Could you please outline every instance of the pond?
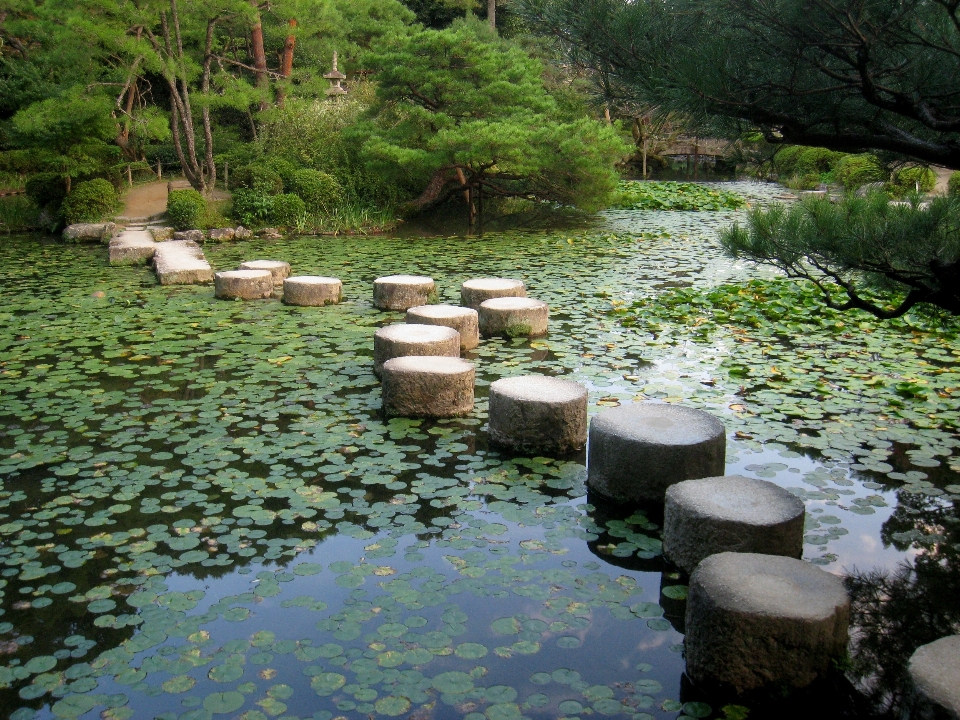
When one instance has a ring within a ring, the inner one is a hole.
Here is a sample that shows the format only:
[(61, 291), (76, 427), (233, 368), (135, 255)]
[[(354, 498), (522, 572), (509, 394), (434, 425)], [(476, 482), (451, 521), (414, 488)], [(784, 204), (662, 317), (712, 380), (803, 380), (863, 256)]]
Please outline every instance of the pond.
[[(565, 376), (589, 387), (591, 414), (622, 402), (680, 402), (714, 412), (728, 428), (727, 473), (770, 479), (804, 498), (808, 513), (805, 558), (837, 574), (925, 560), (942, 588), (956, 582), (960, 537), (960, 434), (957, 430), (960, 347), (955, 333), (805, 309), (794, 326), (786, 311), (798, 299), (775, 283), (758, 285), (745, 331), (729, 324), (735, 310), (707, 307), (704, 294), (726, 283), (770, 279), (769, 273), (723, 258), (714, 236), (736, 213), (607, 212), (574, 229), (494, 232), (481, 238), (432, 237), (254, 240), (204, 248), (215, 269), (232, 269), (245, 259), (286, 259), (297, 273), (340, 276), (346, 302), (325, 308), (217, 301), (209, 287), (159, 287), (147, 268), (110, 268), (103, 247), (70, 246), (25, 236), (0, 240), (0, 708), (12, 718), (285, 718), (386, 717), (487, 719), (606, 716), (635, 718), (745, 717), (743, 708), (712, 703), (682, 681), (685, 579), (661, 559), (658, 508), (611, 509), (586, 494), (585, 454), (561, 459), (506, 455), (486, 443), (487, 386), (499, 377), (531, 373)], [(380, 417), (380, 387), (371, 370), (374, 330), (403, 318), (371, 307), (372, 279), (401, 272), (435, 277), (442, 302), (458, 303), (460, 282), (478, 276), (520, 277), (552, 310), (546, 338), (485, 340), (467, 357), (477, 364), (477, 404), (469, 418), (433, 422)], [(756, 202), (771, 198), (777, 188), (741, 185)], [(903, 664), (879, 643), (870, 662)], [(780, 307), (783, 317), (766, 327), (756, 315)]]

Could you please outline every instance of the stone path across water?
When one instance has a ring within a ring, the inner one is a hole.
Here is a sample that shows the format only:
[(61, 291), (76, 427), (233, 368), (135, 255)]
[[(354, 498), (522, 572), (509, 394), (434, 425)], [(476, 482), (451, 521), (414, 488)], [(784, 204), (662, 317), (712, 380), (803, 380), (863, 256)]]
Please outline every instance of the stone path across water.
[(180, 240), (157, 243), (154, 258), (154, 268), (161, 285), (176, 285), (209, 283), (213, 281), (213, 272), (199, 245), (192, 241)]

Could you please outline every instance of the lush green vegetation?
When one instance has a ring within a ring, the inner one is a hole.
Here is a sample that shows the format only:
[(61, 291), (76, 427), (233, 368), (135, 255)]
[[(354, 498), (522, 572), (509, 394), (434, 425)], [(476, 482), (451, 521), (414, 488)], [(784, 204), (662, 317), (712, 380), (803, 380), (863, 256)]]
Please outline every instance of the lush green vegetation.
[(719, 189), (713, 189), (700, 184), (675, 182), (648, 182), (626, 181), (619, 184), (613, 208), (644, 210), (711, 211), (740, 209), (746, 205), (745, 199), (737, 193)]

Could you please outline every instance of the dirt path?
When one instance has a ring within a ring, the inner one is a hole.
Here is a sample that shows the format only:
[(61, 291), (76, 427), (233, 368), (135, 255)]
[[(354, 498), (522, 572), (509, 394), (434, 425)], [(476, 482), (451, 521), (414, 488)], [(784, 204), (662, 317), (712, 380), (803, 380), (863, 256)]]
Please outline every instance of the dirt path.
[[(124, 207), (121, 219), (144, 219), (163, 214), (166, 209), (168, 186), (167, 181), (158, 181), (136, 186), (128, 190), (124, 198)], [(178, 179), (171, 182), (172, 189), (186, 189), (191, 187), (186, 180)], [(228, 192), (217, 190), (212, 194), (213, 200), (222, 200), (231, 197)]]

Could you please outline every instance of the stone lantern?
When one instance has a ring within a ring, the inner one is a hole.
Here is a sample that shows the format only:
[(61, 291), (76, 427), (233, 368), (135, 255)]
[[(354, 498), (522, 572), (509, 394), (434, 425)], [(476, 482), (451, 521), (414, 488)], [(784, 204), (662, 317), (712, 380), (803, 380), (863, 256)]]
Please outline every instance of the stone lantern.
[(342, 96), (347, 94), (347, 90), (341, 86), (341, 82), (346, 79), (346, 75), (340, 72), (338, 68), (338, 55), (335, 51), (333, 55), (332, 71), (322, 76), (329, 81), (331, 86), (326, 91), (326, 95), (332, 98)]

